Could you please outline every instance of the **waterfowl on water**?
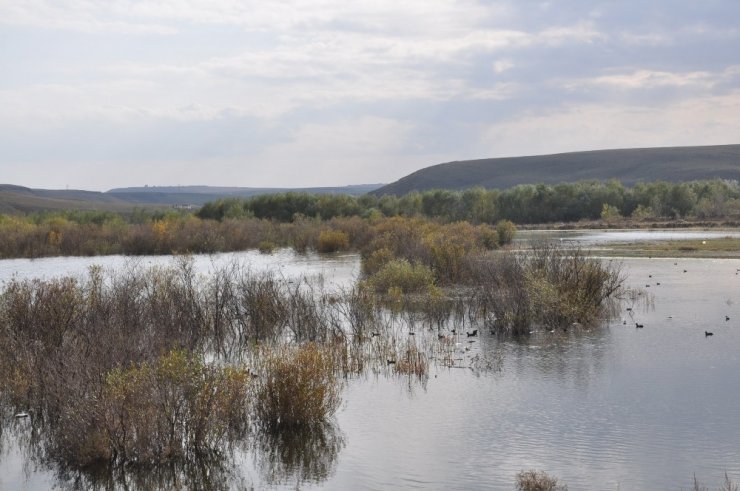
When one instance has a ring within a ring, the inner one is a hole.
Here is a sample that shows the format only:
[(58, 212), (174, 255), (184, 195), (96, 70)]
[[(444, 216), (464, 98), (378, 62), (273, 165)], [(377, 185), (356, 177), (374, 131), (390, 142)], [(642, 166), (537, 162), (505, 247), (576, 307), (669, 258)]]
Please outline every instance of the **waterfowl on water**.
[(387, 360), (387, 365), (395, 364), (397, 362), (394, 360)]
[(729, 321), (730, 319), (730, 317), (726, 315), (725, 317), (725, 321)]
[(705, 331), (705, 337), (712, 336), (713, 336), (713, 333), (711, 332)]
[(477, 336), (478, 330), (476, 329), (475, 331), (474, 329), (472, 333), (466, 332), (467, 337), (473, 337)]
[(635, 327), (638, 328), (644, 328), (644, 324), (636, 323), (635, 322)]

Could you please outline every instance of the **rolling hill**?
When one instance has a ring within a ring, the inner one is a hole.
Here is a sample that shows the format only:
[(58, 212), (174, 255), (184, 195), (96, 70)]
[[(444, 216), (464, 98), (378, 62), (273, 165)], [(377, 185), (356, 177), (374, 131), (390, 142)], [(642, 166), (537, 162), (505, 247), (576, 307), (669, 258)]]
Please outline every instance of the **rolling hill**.
[(339, 193), (357, 195), (365, 194), (381, 186), (381, 184), (353, 185), (340, 187), (290, 188), (266, 188), (187, 186), (163, 186), (118, 188), (105, 192), (78, 190), (57, 190), (35, 189), (9, 184), (0, 184), (0, 213), (10, 214), (15, 213), (26, 213), (47, 210), (94, 210), (124, 212), (130, 212), (137, 208), (165, 208), (175, 206), (189, 206), (198, 207), (209, 201), (230, 197), (244, 198), (256, 195), (290, 191), (316, 193)]
[(674, 182), (716, 178), (740, 180), (740, 145), (704, 146), (624, 149), (576, 152), (547, 155), (483, 159), (451, 162), (436, 165), (422, 169), (374, 191), (377, 196), (388, 194), (402, 195), (412, 191), (421, 191), (431, 189), (449, 189), (456, 190), (479, 186), (491, 189), (504, 189), (520, 184), (574, 182), (584, 180), (603, 180), (616, 179), (627, 185), (633, 185), (638, 182), (662, 180)]

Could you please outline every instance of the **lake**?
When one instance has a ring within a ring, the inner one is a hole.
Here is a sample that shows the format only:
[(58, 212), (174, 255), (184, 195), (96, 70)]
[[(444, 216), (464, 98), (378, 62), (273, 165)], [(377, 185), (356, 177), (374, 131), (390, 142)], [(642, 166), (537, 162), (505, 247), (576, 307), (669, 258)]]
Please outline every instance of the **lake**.
[[(714, 489), (726, 473), (740, 480), (740, 305), (740, 259), (696, 259), (684, 260), (636, 258), (619, 260), (631, 286), (640, 289), (643, 294), (625, 302), (618, 317), (588, 332), (547, 332), (522, 340), (502, 339), (485, 334), (472, 344), (472, 353), (500, 358), (500, 369), (490, 371), (431, 367), (427, 383), (391, 375), (370, 375), (348, 381), (341, 409), (322, 434), (308, 438), (294, 454), (275, 455), (248, 448), (237, 451), (237, 475), (228, 483), (232, 486), (277, 489), (513, 489), (517, 472), (533, 468), (546, 471), (568, 485), (570, 490), (629, 490), (690, 489), (694, 472), (698, 480)], [(277, 271), (287, 277), (322, 274), (327, 284), (348, 285), (359, 275), (359, 256), (352, 254), (321, 256), (282, 251), (268, 256), (252, 252), (195, 257), (196, 265), (201, 271), (236, 260), (258, 271)], [(22, 425), (17, 432), (4, 432), (0, 453), (0, 489), (45, 490), (60, 483), (51, 471), (33, 466), (18, 448), (16, 436), (24, 437)], [(83, 274), (92, 263), (119, 269), (130, 260), (120, 257), (98, 257), (0, 261), (0, 283), (12, 277), (54, 276), (60, 274)], [(142, 265), (171, 263), (168, 257), (137, 258)], [(646, 326), (636, 330), (636, 321)]]

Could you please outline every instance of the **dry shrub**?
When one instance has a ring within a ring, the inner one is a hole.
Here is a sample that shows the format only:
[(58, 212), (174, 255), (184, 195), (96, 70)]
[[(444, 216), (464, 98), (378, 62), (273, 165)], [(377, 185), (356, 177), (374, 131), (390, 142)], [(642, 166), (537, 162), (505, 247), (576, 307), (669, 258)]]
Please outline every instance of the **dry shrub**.
[(567, 491), (567, 486), (558, 484), (558, 480), (550, 476), (543, 471), (531, 470), (526, 471), (521, 471), (517, 476), (516, 487), (517, 491)]
[(308, 343), (298, 348), (292, 349), (287, 348), (268, 351), (263, 354), (261, 376), (255, 391), (255, 415), (260, 423), (270, 428), (277, 429), (308, 426), (326, 421), (337, 409), (341, 401), (341, 382), (336, 376), (332, 352), (314, 343)]
[(424, 219), (395, 217), (375, 222), (372, 228), (372, 239), (362, 250), (362, 268), (364, 274), (371, 275), (377, 272), (392, 259), (402, 259), (414, 264), (423, 264), (434, 272), (435, 282), (442, 285), (451, 285), (469, 281), (471, 274), (469, 267), (471, 258), (486, 250), (498, 247), (498, 233), (488, 225), (474, 226), (466, 222), (458, 222), (443, 224)]
[(399, 290), (403, 293), (419, 293), (426, 292), (434, 287), (434, 275), (429, 267), (422, 264), (414, 264), (404, 259), (394, 259), (385, 264), (381, 269), (367, 279), (366, 283), (372, 290), (382, 293), (388, 293), (391, 289), (395, 289)]
[(526, 253), (509, 252), (501, 253), (477, 260), (472, 269), (475, 273), (472, 283), (477, 289), (478, 310), (486, 319), (492, 315), (497, 323), (516, 334), (528, 332), (532, 326), (550, 328), (567, 326), (574, 322), (585, 324), (593, 323), (604, 312), (607, 301), (621, 290), (624, 279), (618, 265), (587, 257), (579, 250), (567, 250), (553, 243), (537, 243)]
[[(196, 355), (181, 351), (173, 351), (152, 363), (144, 363), (124, 369), (118, 368), (106, 373), (100, 404), (92, 415), (100, 419), (93, 425), (103, 432), (113, 458), (137, 462), (154, 462), (184, 457), (188, 452), (199, 453), (218, 450), (226, 433), (244, 433), (246, 423), (248, 374), (244, 370), (232, 367), (209, 367)], [(82, 440), (78, 445), (86, 446), (90, 433), (76, 435)], [(67, 435), (64, 439), (68, 445), (75, 441), (75, 436)], [(72, 455), (80, 455), (79, 450), (72, 448)]]
[(145, 362), (125, 368), (114, 368), (102, 376), (86, 377), (84, 384), (74, 382), (58, 393), (51, 394), (51, 407), (46, 412), (44, 433), (48, 457), (76, 466), (84, 466), (103, 461), (133, 464), (153, 464), (205, 454), (219, 454), (225, 437), (241, 438), (246, 432), (248, 374), (239, 368), (207, 366), (198, 356), (182, 351), (173, 351), (151, 363)]
[(262, 240), (258, 245), (258, 251), (264, 254), (270, 254), (278, 247), (274, 243), (268, 240)]
[(427, 376), (429, 365), (427, 355), (419, 350), (416, 345), (408, 342), (403, 354), (396, 360), (395, 368), (396, 372), (407, 375), (414, 375), (421, 378)]
[(336, 251), (345, 250), (349, 248), (349, 237), (347, 233), (339, 230), (322, 230), (318, 236), (317, 251), (323, 253), (338, 252)]

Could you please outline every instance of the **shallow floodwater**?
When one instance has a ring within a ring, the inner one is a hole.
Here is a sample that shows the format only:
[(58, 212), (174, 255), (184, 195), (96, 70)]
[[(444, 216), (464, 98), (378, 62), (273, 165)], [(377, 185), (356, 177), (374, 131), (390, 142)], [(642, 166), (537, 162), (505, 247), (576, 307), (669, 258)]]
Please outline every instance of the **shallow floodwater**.
[[(503, 340), (484, 334), (471, 346), (480, 352), (501, 354), (501, 370), (481, 373), (466, 369), (432, 368), (426, 385), (404, 377), (367, 376), (349, 382), (335, 422), (304, 454), (286, 462), (283, 454), (270, 464), (242, 453), (238, 465), (243, 475), (233, 485), (247, 484), (258, 489), (512, 489), (517, 472), (535, 467), (561, 479), (572, 490), (689, 490), (693, 475), (715, 490), (725, 473), (740, 481), (740, 275), (740, 259), (621, 259), (629, 284), (644, 291), (634, 301), (626, 300), (617, 319), (589, 332), (545, 333), (526, 340)], [(250, 253), (195, 258), (203, 270), (227, 260), (245, 261), (257, 270), (280, 270), (288, 276), (302, 272), (321, 273), (346, 284), (356, 277), (359, 267), (358, 256), (299, 256), (285, 250), (271, 257)], [(57, 483), (52, 473), (29, 464), (10, 439), (0, 453), (0, 489), (47, 489)], [(0, 261), (0, 282), (16, 272), (20, 276), (53, 276), (59, 273), (83, 274), (91, 262), (119, 268), (126, 260), (119, 258), (63, 258), (31, 261)], [(168, 258), (147, 258), (143, 260), (168, 263)], [(636, 321), (646, 326), (636, 330)]]
[(571, 241), (585, 245), (592, 245), (619, 242), (637, 242), (671, 240), (705, 240), (729, 237), (736, 238), (740, 237), (740, 233), (736, 230), (698, 230), (692, 229), (664, 230), (647, 230), (571, 230), (567, 231), (555, 230), (544, 230), (520, 231), (517, 235), (517, 240), (521, 241), (535, 239), (555, 239)]

